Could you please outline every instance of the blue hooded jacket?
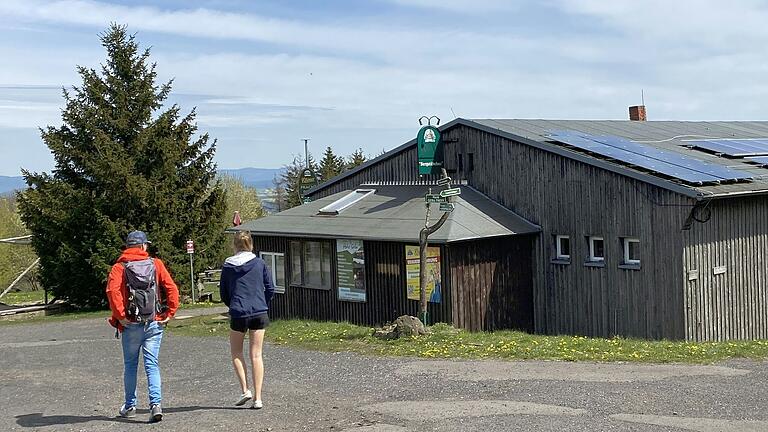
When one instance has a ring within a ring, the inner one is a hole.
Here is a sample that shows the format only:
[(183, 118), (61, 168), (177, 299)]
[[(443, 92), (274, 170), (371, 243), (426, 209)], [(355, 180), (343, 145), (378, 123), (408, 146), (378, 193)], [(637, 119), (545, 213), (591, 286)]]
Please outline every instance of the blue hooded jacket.
[(230, 318), (248, 318), (268, 312), (269, 305), (274, 292), (274, 286), (272, 282), (271, 273), (262, 259), (257, 257), (252, 252), (240, 252), (226, 260), (222, 268), (220, 283), (220, 293), (222, 301), (229, 307)]

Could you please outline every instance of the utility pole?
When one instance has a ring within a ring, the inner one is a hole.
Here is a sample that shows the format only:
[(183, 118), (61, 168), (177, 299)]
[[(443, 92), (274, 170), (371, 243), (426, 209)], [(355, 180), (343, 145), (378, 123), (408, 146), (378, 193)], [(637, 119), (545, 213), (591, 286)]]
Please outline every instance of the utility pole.
[(305, 168), (309, 169), (310, 168), (309, 164), (308, 153), (308, 141), (311, 139), (303, 139), (304, 143), (305, 153)]

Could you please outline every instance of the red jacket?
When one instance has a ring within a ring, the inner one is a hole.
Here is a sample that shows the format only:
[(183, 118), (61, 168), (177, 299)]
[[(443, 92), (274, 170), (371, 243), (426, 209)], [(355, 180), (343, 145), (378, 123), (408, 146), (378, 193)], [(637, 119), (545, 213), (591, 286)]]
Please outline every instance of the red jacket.
[[(126, 301), (128, 292), (124, 277), (124, 266), (120, 263), (125, 262), (145, 260), (149, 257), (147, 252), (138, 247), (126, 248), (110, 271), (107, 283), (106, 292), (112, 314), (109, 323), (121, 330), (123, 329), (118, 320), (126, 319)], [(161, 259), (154, 258), (160, 300), (166, 299), (168, 311), (156, 314), (155, 320), (160, 321), (174, 316), (179, 306), (179, 293), (178, 288)]]

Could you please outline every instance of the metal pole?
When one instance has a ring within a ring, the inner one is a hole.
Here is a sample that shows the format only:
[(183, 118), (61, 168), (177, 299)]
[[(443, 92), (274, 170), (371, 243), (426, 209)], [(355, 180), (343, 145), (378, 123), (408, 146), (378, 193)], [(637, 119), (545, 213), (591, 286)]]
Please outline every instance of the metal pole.
[[(420, 231), (419, 240), (420, 263), (419, 274), (419, 285), (420, 289), (419, 296), (419, 301), (420, 309), (419, 318), (425, 326), (428, 325), (426, 288), (427, 264), (428, 225), (430, 213), (430, 204), (426, 203), (426, 218), (424, 228)], [(429, 191), (431, 195), (431, 187)]]
[(308, 155), (308, 143), (309, 139), (303, 139), (305, 148), (305, 168), (310, 168), (309, 164)]
[(193, 253), (189, 253), (190, 261), (191, 292), (192, 296), (192, 303), (194, 304), (196, 300), (195, 299), (194, 275), (193, 264)]

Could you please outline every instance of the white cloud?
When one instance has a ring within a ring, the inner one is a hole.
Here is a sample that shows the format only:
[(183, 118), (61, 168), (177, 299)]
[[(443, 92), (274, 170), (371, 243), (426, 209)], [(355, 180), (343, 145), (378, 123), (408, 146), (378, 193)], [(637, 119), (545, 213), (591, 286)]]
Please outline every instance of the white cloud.
[[(630, 40), (650, 41), (674, 46), (684, 43), (712, 49), (716, 48), (731, 51), (752, 47), (753, 43), (758, 42), (762, 45), (768, 37), (768, 3), (756, 0), (735, 0), (731, 1), (709, 0), (677, 0), (673, 1), (659, 0), (635, 1), (619, 0), (613, 1), (591, 0), (560, 0), (565, 10), (569, 12), (598, 18), (603, 25), (612, 27), (620, 31)], [(664, 49), (665, 45), (655, 45), (660, 49)]]
[[(452, 110), (461, 117), (607, 118), (626, 119), (628, 105), (637, 103), (644, 88), (650, 119), (739, 119), (764, 117), (762, 102), (768, 94), (763, 47), (768, 37), (768, 13), (758, 1), (714, 2), (658, 1), (547, 0), (550, 14), (524, 28), (473, 27), (463, 22), (420, 29), (400, 26), (397, 20), (377, 23), (371, 15), (359, 20), (277, 19), (267, 16), (202, 9), (175, 10), (110, 4), (88, 0), (30, 1), (8, 0), (0, 3), (0, 16), (27, 26), (65, 24), (71, 29), (84, 26), (94, 34), (90, 47), (61, 46), (42, 52), (30, 52), (33, 47), (0, 40), (0, 54), (7, 62), (0, 70), (0, 84), (77, 84), (74, 64), (97, 67), (103, 55), (94, 35), (112, 21), (129, 24), (129, 30), (183, 36), (206, 44), (206, 50), (179, 49), (157, 34), (138, 34), (143, 46), (151, 45), (161, 81), (174, 77), (174, 92), (186, 112), (197, 104), (201, 131), (211, 130), (220, 140), (219, 154), (224, 167), (243, 164), (281, 165), (288, 149), (274, 143), (299, 143), (298, 137), (311, 136), (317, 146), (332, 145), (347, 153), (360, 146), (371, 152), (401, 144), (417, 129), (417, 118), (424, 114), (440, 116), (444, 122), (453, 119)], [(58, 123), (58, 108), (64, 103), (57, 91), (55, 100), (9, 98), (0, 105), (17, 105), (18, 109), (0, 108), (0, 126)], [(384, 0), (415, 9), (514, 17), (523, 1)], [(229, 41), (266, 41), (270, 48), (262, 50)], [(258, 146), (259, 162), (243, 162), (242, 157)]]

